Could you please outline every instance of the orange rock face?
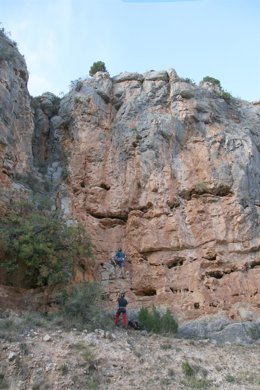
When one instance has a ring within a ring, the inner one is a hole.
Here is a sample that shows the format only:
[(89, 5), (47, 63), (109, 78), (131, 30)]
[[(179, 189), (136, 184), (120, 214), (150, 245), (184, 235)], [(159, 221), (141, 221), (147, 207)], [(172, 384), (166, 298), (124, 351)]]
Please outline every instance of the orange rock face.
[[(259, 314), (260, 263), (259, 248), (260, 163), (258, 127), (259, 123), (259, 108), (255, 105), (235, 99), (227, 102), (215, 91), (211, 91), (206, 85), (196, 86), (179, 79), (174, 70), (167, 72), (149, 72), (144, 75), (125, 73), (111, 79), (104, 73), (97, 73), (94, 78), (84, 81), (78, 91), (73, 91), (63, 99), (59, 114), (63, 121), (61, 139), (68, 153), (68, 180), (61, 197), (69, 212), (85, 226), (96, 246), (96, 257), (99, 264), (98, 272), (113, 300), (119, 290), (126, 290), (133, 306), (150, 305), (154, 304), (170, 308), (184, 318), (194, 318), (202, 315), (226, 311), (231, 318), (239, 318), (246, 315), (253, 318)], [(118, 247), (123, 247), (127, 255), (127, 276), (125, 280), (109, 280), (113, 273), (109, 261)]]

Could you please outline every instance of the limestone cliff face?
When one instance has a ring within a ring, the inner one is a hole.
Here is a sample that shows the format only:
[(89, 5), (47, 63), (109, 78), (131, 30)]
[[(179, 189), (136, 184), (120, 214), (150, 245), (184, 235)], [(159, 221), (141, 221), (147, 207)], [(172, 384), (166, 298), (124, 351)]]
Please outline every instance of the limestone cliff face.
[[(260, 264), (260, 229), (259, 224), (260, 202), (260, 170), (259, 105), (235, 99), (226, 101), (212, 84), (196, 85), (179, 78), (175, 71), (151, 71), (144, 74), (123, 73), (111, 79), (107, 73), (98, 73), (92, 78), (76, 83), (74, 89), (59, 102), (55, 96), (48, 93), (34, 101), (32, 110), (26, 85), (28, 76), (23, 59), (9, 40), (2, 37), (0, 44), (12, 56), (0, 60), (1, 135), (0, 142), (1, 171), (0, 175), (1, 201), (9, 196), (8, 188), (22, 190), (35, 188), (25, 180), (19, 186), (19, 177), (29, 177), (54, 199), (57, 207), (61, 207), (75, 219), (83, 223), (96, 247), (97, 273), (113, 301), (119, 290), (124, 289), (134, 306), (155, 304), (172, 308), (181, 318), (192, 318), (225, 310), (231, 318), (252, 319), (259, 314)], [(127, 254), (126, 279), (110, 280), (113, 273), (109, 260), (120, 245)]]
[[(75, 218), (83, 222), (95, 242), (101, 275), (112, 297), (121, 289), (126, 289), (130, 300), (142, 305), (165, 305), (189, 318), (228, 309), (230, 316), (234, 318), (246, 312), (249, 316), (259, 311), (260, 242), (259, 235), (260, 178), (259, 129), (259, 106), (233, 98), (227, 102), (221, 96), (221, 91), (216, 91), (209, 85), (196, 86), (179, 78), (174, 70), (157, 72), (151, 71), (144, 74), (123, 73), (111, 79), (106, 73), (99, 73), (84, 82), (62, 100), (57, 129), (68, 155), (68, 171), (66, 203)], [(106, 280), (110, 275), (109, 260), (119, 246), (124, 248), (128, 256), (127, 269), (127, 280), (113, 282)]]
[(14, 183), (14, 180), (28, 174), (31, 169), (32, 163), (32, 142), (31, 142), (33, 130), (33, 116), (30, 105), (30, 99), (27, 88), (28, 74), (25, 62), (23, 57), (18, 51), (14, 42), (9, 39), (2, 30), (0, 33), (0, 133), (0, 203), (6, 202), (15, 191), (22, 191), (21, 185)]

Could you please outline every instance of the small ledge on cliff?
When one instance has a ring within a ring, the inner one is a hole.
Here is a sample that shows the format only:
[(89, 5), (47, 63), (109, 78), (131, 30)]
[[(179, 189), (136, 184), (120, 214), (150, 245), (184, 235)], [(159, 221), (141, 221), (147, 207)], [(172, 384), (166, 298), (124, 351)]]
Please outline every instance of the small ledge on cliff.
[(235, 266), (230, 267), (232, 268), (224, 269), (220, 269), (210, 270), (206, 272), (204, 276), (209, 277), (211, 277), (217, 279), (221, 279), (226, 275), (228, 275), (234, 272), (242, 271)]
[(143, 82), (144, 78), (145, 77), (141, 74), (133, 72), (123, 72), (118, 75), (112, 78), (112, 81), (115, 83), (117, 83), (129, 81), (136, 81)]
[(87, 214), (94, 218), (101, 220), (102, 220), (102, 224), (107, 225), (107, 224), (110, 225), (112, 221), (114, 225), (116, 223), (119, 224), (124, 224), (127, 222), (128, 218), (128, 214), (114, 215), (109, 214), (105, 214), (97, 212), (89, 211), (88, 209)]
[(189, 201), (193, 198), (197, 198), (202, 196), (207, 197), (205, 196), (210, 196), (223, 197), (233, 195), (233, 193), (230, 187), (226, 185), (220, 185), (216, 187), (211, 188), (206, 184), (208, 183), (201, 182), (197, 182), (192, 189), (189, 190), (185, 189), (181, 191), (180, 190), (179, 196), (184, 199)]

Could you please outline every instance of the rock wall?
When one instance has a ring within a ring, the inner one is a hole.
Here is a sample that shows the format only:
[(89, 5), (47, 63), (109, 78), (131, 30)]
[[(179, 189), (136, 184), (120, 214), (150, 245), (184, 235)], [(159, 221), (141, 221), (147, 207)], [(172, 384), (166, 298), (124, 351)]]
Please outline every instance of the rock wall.
[(18, 51), (15, 43), (6, 36), (2, 30), (0, 32), (0, 133), (0, 205), (5, 203), (18, 192), (25, 191), (18, 182), (22, 178), (28, 175), (31, 170), (32, 164), (32, 148), (33, 120), (33, 114), (30, 105), (30, 98), (27, 88), (28, 74), (25, 62), (23, 57)]
[[(259, 252), (260, 170), (259, 105), (236, 99), (225, 100), (221, 90), (206, 82), (199, 86), (178, 77), (175, 71), (150, 71), (144, 74), (123, 73), (111, 79), (107, 73), (99, 72), (92, 78), (74, 83), (74, 88), (59, 102), (53, 94), (48, 93), (34, 101), (31, 108), (27, 85), (28, 73), (23, 59), (9, 38), (1, 36), (0, 47), (0, 87), (1, 111), (0, 165), (1, 202), (10, 198), (9, 189), (18, 191), (35, 190), (35, 183), (73, 218), (84, 224), (95, 246), (98, 275), (114, 302), (119, 290), (125, 290), (133, 307), (160, 305), (174, 310), (180, 318), (188, 319), (225, 311), (230, 318), (254, 319), (260, 312), (259, 289), (260, 263)], [(113, 279), (113, 268), (109, 261), (119, 246), (127, 253), (126, 279)]]
[[(221, 91), (208, 84), (197, 86), (178, 77), (174, 70), (156, 72), (151, 71), (144, 74), (124, 73), (111, 79), (107, 73), (98, 73), (92, 78), (79, 83), (62, 101), (56, 131), (68, 155), (68, 175), (64, 201), (75, 218), (85, 225), (96, 246), (96, 256), (100, 266), (100, 274), (113, 300), (120, 289), (126, 290), (131, 301), (138, 305), (161, 305), (169, 307), (187, 319), (226, 310), (231, 318), (257, 316), (260, 307), (259, 296), (259, 275), (260, 271), (259, 246), (260, 167), (259, 140), (259, 119), (260, 111), (258, 105), (236, 99), (226, 101), (221, 95)], [(109, 260), (120, 245), (127, 253), (127, 280), (109, 280), (112, 272)]]

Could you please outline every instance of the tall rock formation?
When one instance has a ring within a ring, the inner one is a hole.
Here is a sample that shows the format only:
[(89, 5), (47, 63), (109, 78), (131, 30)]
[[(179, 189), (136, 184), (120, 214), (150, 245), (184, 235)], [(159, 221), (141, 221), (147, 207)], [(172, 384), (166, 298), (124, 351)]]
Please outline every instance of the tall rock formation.
[[(164, 71), (150, 71), (144, 74), (126, 72), (112, 78), (107, 73), (98, 72), (94, 77), (74, 83), (74, 87), (59, 103), (54, 95), (48, 93), (39, 98), (33, 111), (29, 109), (29, 96), (26, 89), (27, 75), (18, 56), (14, 62), (0, 61), (1, 86), (0, 96), (7, 108), (1, 114), (1, 154), (2, 168), (10, 159), (12, 168), (24, 174), (31, 169), (44, 186), (45, 190), (65, 212), (85, 226), (95, 246), (98, 275), (113, 301), (119, 290), (124, 289), (134, 306), (158, 305), (171, 308), (182, 318), (195, 318), (202, 315), (226, 311), (230, 318), (254, 319), (259, 314), (260, 264), (259, 214), (260, 200), (260, 172), (259, 105), (232, 98), (228, 100), (221, 90), (209, 83), (197, 85), (179, 77), (174, 70)], [(111, 258), (119, 245), (127, 252), (126, 279), (112, 280)], [(14, 183), (12, 176), (5, 173), (3, 167), (0, 181), (6, 188)], [(31, 115), (34, 111), (34, 134)]]
[(64, 201), (75, 218), (85, 225), (95, 244), (101, 273), (106, 280), (109, 273), (109, 260), (120, 245), (124, 248), (128, 256), (129, 279), (125, 281), (107, 282), (107, 287), (112, 296), (120, 289), (126, 289), (131, 300), (140, 305), (166, 305), (186, 317), (194, 317), (227, 309), (230, 317), (253, 316), (259, 311), (259, 209), (260, 203), (259, 106), (237, 99), (225, 100), (221, 91), (206, 83), (199, 86), (179, 78), (174, 70), (166, 71), (151, 71), (144, 74), (124, 73), (111, 79), (107, 73), (97, 73), (93, 78), (82, 81), (62, 101), (56, 130), (68, 156), (68, 176)]
[(33, 116), (30, 105), (30, 99), (27, 88), (28, 74), (25, 62), (23, 57), (18, 51), (15, 43), (7, 37), (2, 29), (0, 32), (0, 130), (0, 204), (9, 200), (18, 191), (24, 191), (25, 189), (17, 183), (15, 185), (14, 180), (18, 180), (28, 175), (31, 170), (32, 164), (32, 150)]

